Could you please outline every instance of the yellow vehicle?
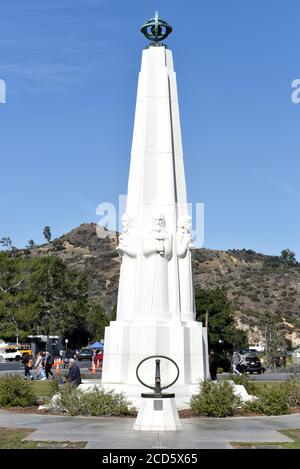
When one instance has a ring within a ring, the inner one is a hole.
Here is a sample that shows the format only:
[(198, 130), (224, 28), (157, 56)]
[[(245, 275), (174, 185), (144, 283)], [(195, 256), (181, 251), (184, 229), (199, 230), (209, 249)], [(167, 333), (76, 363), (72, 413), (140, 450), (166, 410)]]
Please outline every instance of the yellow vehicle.
[(32, 350), (27, 348), (17, 348), (17, 349), (20, 353), (23, 358), (23, 355), (27, 355), (31, 357), (33, 356)]
[(27, 355), (31, 357), (33, 356), (32, 351), (29, 344), (19, 344), (12, 347), (14, 349), (20, 353), (21, 357), (23, 357), (23, 355)]
[(23, 355), (27, 355), (31, 357), (32, 357), (33, 354), (31, 349), (29, 345), (27, 344), (23, 344), (25, 345), (19, 345), (17, 348), (17, 349), (20, 353), (23, 358)]

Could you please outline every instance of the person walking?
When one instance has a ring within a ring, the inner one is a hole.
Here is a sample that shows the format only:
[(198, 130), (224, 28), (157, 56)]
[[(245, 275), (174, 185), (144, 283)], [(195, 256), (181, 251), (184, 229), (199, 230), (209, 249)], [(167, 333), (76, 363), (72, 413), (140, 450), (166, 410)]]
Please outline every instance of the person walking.
[(47, 380), (49, 378), (49, 374), (53, 377), (51, 378), (55, 378), (55, 376), (51, 369), (52, 369), (53, 363), (54, 363), (54, 359), (52, 355), (47, 351), (45, 352), (44, 361), (44, 366)]
[(243, 354), (241, 354), (240, 359), (240, 361), (239, 366), (242, 372), (247, 372), (248, 363), (247, 360), (247, 356)]
[(24, 372), (25, 374), (24, 379), (26, 380), (28, 379), (33, 380), (34, 378), (32, 374), (31, 373), (33, 367), (33, 363), (31, 358), (27, 357), (24, 361)]
[(43, 352), (39, 351), (41, 352), (38, 352), (37, 357), (35, 362), (36, 374), (36, 379), (40, 379), (42, 380), (46, 379), (45, 370), (44, 371), (43, 360)]
[(241, 374), (236, 367), (240, 364), (241, 360), (240, 354), (237, 352), (233, 352), (232, 361), (232, 366), (233, 374), (239, 375), (240, 376)]

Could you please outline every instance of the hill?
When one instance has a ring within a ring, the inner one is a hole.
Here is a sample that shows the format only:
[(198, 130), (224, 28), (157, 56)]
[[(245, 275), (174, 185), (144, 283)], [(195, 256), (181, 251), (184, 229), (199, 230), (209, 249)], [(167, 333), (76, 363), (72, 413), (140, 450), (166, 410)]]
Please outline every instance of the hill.
[[(280, 256), (269, 256), (249, 250), (235, 250), (223, 251), (204, 249), (192, 249), (192, 257), (195, 288), (210, 288), (225, 287), (228, 291), (228, 296), (234, 307), (236, 321), (239, 327), (248, 331), (250, 341), (258, 341), (263, 331), (260, 331), (260, 319), (264, 311), (270, 311), (285, 330), (287, 336), (296, 344), (300, 344), (300, 263), (288, 263)], [(106, 230), (91, 223), (82, 225), (50, 243), (30, 250), (30, 256), (54, 255), (61, 258), (69, 265), (87, 274), (89, 281), (89, 296), (99, 300), (110, 315), (116, 306), (120, 263), (120, 259), (115, 249), (118, 242), (118, 233)]]

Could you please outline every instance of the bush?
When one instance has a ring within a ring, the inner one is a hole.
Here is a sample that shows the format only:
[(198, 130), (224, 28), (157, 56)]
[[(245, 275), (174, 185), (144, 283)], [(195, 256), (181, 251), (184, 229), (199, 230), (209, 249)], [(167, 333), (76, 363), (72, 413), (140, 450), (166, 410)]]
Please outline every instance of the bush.
[(4, 377), (0, 378), (0, 405), (5, 407), (14, 406), (19, 406), (23, 407), (33, 405), (35, 404), (35, 396), (32, 388), (29, 382), (25, 381), (21, 376), (12, 374)]
[(292, 377), (287, 381), (282, 384), (282, 386), (286, 394), (289, 406), (294, 407), (299, 407), (300, 405), (300, 378), (298, 377)]
[(74, 386), (66, 384), (61, 387), (58, 400), (56, 400), (50, 404), (50, 410), (54, 411), (67, 411), (72, 416), (80, 415), (89, 416), (114, 416), (129, 415), (133, 413), (133, 411), (130, 407), (131, 404), (126, 400), (124, 394), (118, 394), (112, 391), (106, 391), (101, 388), (94, 387), (94, 389), (86, 392), (76, 388)]
[(276, 385), (259, 390), (259, 394), (256, 400), (246, 402), (243, 406), (243, 412), (247, 414), (248, 413), (252, 413), (264, 415), (280, 415), (289, 413), (289, 406), (288, 397), (284, 387), (281, 383), (280, 385)]
[(231, 384), (227, 380), (215, 381), (211, 382), (207, 381), (203, 381), (200, 385), (200, 393), (191, 397), (191, 409), (194, 415), (201, 415), (209, 417), (225, 417), (234, 415), (235, 411), (241, 404), (240, 398), (234, 395), (233, 388)]

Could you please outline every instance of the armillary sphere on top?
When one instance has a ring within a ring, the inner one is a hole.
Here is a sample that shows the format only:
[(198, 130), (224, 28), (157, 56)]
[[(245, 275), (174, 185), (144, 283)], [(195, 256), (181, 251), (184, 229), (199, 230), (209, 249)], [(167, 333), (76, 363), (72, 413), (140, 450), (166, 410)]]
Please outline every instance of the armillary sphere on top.
[(157, 10), (155, 13), (155, 17), (148, 20), (140, 29), (140, 30), (150, 41), (154, 41), (157, 46), (161, 44), (158, 43), (163, 40), (168, 37), (168, 36), (172, 31), (172, 27), (164, 20), (159, 18)]

